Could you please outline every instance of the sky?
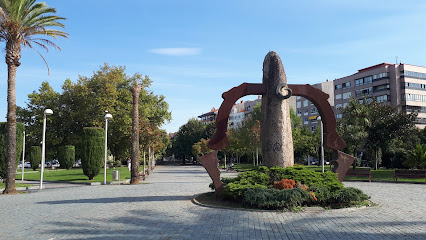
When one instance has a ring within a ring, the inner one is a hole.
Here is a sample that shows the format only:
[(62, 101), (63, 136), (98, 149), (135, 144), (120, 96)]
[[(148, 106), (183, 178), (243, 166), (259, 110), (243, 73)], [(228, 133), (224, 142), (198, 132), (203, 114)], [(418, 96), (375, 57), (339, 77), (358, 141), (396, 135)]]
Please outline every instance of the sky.
[[(212, 107), (219, 108), (222, 101), (221, 94), (244, 82), (262, 83), (262, 66), (264, 58), (269, 51), (275, 51), (281, 56), (289, 84), (313, 84), (354, 74), (360, 69), (385, 62), (392, 63), (399, 62), (416, 65), (426, 66), (426, 0), (395, 1), (391, 0), (362, 0), (352, 1), (330, 0), (307, 0), (303, 1), (275, 0), (252, 1), (248, 0), (223, 1), (175, 0), (152, 1), (144, 0), (45, 0), (48, 5), (57, 9), (57, 16), (68, 18), (63, 22), (70, 37), (56, 41), (63, 51), (51, 49), (47, 54), (43, 49), (38, 49), (46, 59), (51, 71), (49, 76), (44, 62), (33, 49), (22, 49), (21, 65), (18, 69), (16, 80), (17, 106), (26, 107), (27, 95), (38, 90), (43, 81), (48, 81), (55, 91), (61, 92), (61, 86), (67, 78), (76, 81), (79, 75), (89, 77), (105, 63), (117, 66), (125, 66), (127, 75), (138, 73), (149, 76), (153, 83), (150, 89), (156, 94), (164, 95), (172, 113), (172, 120), (161, 127), (168, 132), (175, 132), (190, 119), (210, 111)], [(3, 59), (0, 63), (0, 121), (6, 121), (7, 105), (7, 67)], [(1, 52), (4, 56), (4, 42), (0, 42)], [(252, 95), (243, 100), (258, 98)]]

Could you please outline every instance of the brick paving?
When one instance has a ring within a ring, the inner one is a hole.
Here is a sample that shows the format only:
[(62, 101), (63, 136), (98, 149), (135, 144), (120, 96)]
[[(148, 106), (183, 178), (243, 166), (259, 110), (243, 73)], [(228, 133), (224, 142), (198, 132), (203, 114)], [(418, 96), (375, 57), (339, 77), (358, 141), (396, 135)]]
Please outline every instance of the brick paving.
[(25, 194), (9, 196), (0, 195), (0, 239), (164, 239), (426, 239), (426, 184), (407, 184), (355, 182), (345, 182), (346, 186), (358, 187), (372, 196), (372, 201), (381, 204), (377, 207), (352, 210), (333, 210), (321, 212), (265, 212), (230, 210), (203, 207), (192, 204), (191, 200), (194, 195), (208, 191), (209, 177), (203, 168), (198, 166), (158, 166), (143, 185), (122, 185), (90, 186), (72, 185), (68, 187), (50, 188)]

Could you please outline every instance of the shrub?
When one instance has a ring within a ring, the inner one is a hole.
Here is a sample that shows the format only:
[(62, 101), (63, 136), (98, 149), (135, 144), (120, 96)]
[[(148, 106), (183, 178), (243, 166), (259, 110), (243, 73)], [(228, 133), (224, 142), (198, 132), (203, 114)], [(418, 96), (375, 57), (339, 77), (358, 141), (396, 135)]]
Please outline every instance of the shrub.
[(369, 199), (369, 196), (365, 194), (360, 190), (352, 187), (348, 187), (340, 190), (336, 193), (334, 199), (335, 197), (336, 202), (342, 204), (347, 204), (347, 203), (363, 201)]
[(32, 169), (35, 170), (38, 168), (41, 162), (42, 155), (41, 151), (41, 147), (39, 146), (32, 146), (30, 149), (30, 157), (29, 159), (31, 166)]
[(67, 145), (58, 148), (58, 159), (60, 164), (60, 168), (67, 169), (71, 169), (73, 166), (75, 162), (75, 147), (71, 145)]
[(288, 189), (280, 190), (272, 188), (261, 188), (259, 189), (251, 189), (247, 190), (244, 194), (244, 203), (253, 206), (261, 208), (271, 209), (286, 208), (291, 208), (299, 206), (312, 201), (312, 196), (308, 192), (298, 188), (292, 189)]
[(271, 179), (268, 174), (254, 170), (250, 171), (249, 171), (241, 173), (234, 182), (238, 182), (236, 181), (243, 182), (247, 182), (247, 184), (258, 184), (268, 186), (268, 185), (272, 185)]
[(332, 191), (335, 191), (339, 189), (343, 188), (343, 184), (337, 179), (337, 174), (331, 172), (319, 173), (312, 170), (306, 169), (302, 167), (289, 167), (285, 168), (279, 167), (273, 167), (269, 169), (269, 175), (273, 181), (278, 181), (282, 179), (292, 179), (297, 182), (311, 186), (323, 186)]
[[(0, 178), (4, 178), (6, 177), (7, 169), (7, 137), (6, 139), (7, 131), (7, 123), (5, 122), (0, 122)], [(24, 134), (23, 133), (25, 129), (24, 125), (21, 123), (17, 123), (16, 132), (16, 164), (18, 164), (22, 157), (22, 153), (23, 141)]]
[(281, 190), (286, 189), (292, 189), (294, 188), (296, 184), (294, 180), (290, 179), (282, 179), (281, 181), (275, 182), (274, 181), (273, 188)]
[(82, 154), (82, 166), (84, 174), (89, 177), (89, 180), (93, 180), (94, 176), (98, 175), (103, 165), (104, 157), (105, 144), (104, 131), (102, 128), (89, 128), (87, 127), (83, 129)]
[(268, 188), (264, 185), (256, 184), (247, 184), (247, 182), (240, 183), (236, 182), (234, 182), (226, 185), (222, 193), (223, 197), (227, 199), (236, 200), (240, 201), (243, 197), (245, 191), (249, 189), (255, 189)]

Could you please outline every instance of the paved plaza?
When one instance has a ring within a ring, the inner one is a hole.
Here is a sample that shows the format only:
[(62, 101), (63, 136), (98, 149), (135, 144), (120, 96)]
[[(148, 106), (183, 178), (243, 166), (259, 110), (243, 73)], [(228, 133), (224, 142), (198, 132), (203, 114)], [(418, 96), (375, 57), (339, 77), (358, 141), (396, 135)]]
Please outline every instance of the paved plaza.
[(204, 169), (199, 166), (158, 166), (148, 178), (145, 184), (135, 185), (116, 185), (96, 186), (72, 185), (48, 188), (41, 191), (35, 190), (28, 194), (20, 194), (8, 196), (0, 195), (0, 239), (143, 239), (426, 239), (426, 184), (408, 184), (353, 182), (345, 182), (346, 186), (358, 187), (371, 196), (380, 206), (353, 210), (333, 210), (321, 212), (274, 212), (233, 210), (210, 208), (195, 205), (190, 201), (195, 195), (209, 191), (208, 185), (211, 181)]

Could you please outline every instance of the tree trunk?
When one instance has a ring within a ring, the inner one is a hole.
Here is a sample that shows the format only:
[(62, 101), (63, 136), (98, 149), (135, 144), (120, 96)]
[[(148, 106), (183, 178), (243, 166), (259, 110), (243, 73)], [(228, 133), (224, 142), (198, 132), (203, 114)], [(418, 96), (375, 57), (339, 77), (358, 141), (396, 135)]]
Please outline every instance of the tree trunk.
[(139, 95), (141, 90), (141, 86), (135, 83), (131, 89), (131, 91), (133, 96), (133, 100), (132, 123), (132, 148), (131, 171), (131, 180), (130, 184), (139, 184), (139, 114), (138, 110), (139, 102)]
[(21, 57), (20, 49), (20, 45), (15, 43), (7, 42), (6, 45), (6, 55), (5, 59), (8, 67), (8, 82), (7, 101), (8, 105), (7, 116), (7, 155), (6, 153), (7, 161), (7, 170), (5, 180), (5, 189), (2, 194), (11, 194), (16, 193), (15, 183), (16, 161), (16, 87), (16, 75), (17, 69), (20, 65), (19, 61)]

